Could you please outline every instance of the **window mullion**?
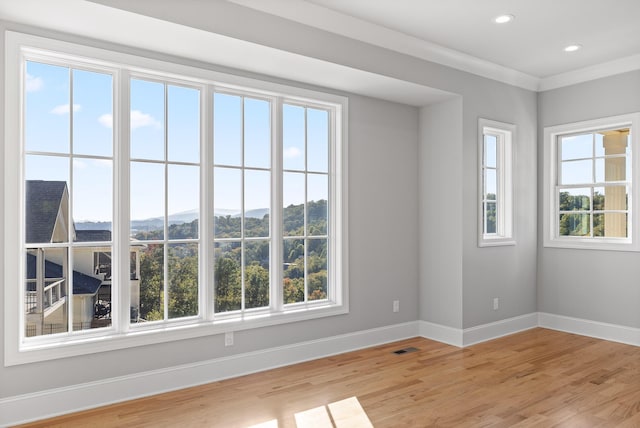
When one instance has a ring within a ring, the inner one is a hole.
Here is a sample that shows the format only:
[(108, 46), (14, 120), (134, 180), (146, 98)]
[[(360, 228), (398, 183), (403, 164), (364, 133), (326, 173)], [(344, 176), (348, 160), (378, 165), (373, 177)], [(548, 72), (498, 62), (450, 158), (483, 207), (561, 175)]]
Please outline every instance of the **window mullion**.
[(114, 196), (114, 203), (113, 250), (117, 262), (114, 267), (114, 277), (118, 282), (112, 281), (112, 298), (116, 305), (116, 311), (112, 311), (112, 320), (115, 330), (119, 332), (127, 332), (130, 328), (130, 318), (131, 294), (129, 265), (130, 221), (130, 80), (128, 71), (124, 70), (119, 73), (114, 74), (114, 88), (113, 117), (118, 119), (113, 121), (114, 155), (114, 172), (113, 176)]
[(214, 238), (213, 216), (214, 211), (213, 202), (213, 181), (214, 177), (213, 170), (213, 97), (214, 91), (212, 86), (206, 86), (201, 93), (200, 104), (201, 108), (200, 121), (201, 142), (200, 171), (201, 182), (200, 191), (200, 233), (199, 237), (200, 245), (200, 254), (199, 271), (200, 275), (199, 284), (199, 301), (200, 313), (204, 319), (212, 320), (214, 316), (214, 301), (215, 297), (214, 282), (214, 252), (213, 248)]
[(283, 166), (282, 158), (283, 148), (283, 120), (282, 111), (283, 101), (280, 97), (271, 101), (271, 165), (272, 169), (271, 180), (271, 215), (272, 215), (270, 227), (271, 244), (270, 253), (271, 266), (270, 281), (270, 306), (272, 311), (279, 312), (283, 310), (284, 306), (283, 287), (283, 269), (284, 265), (283, 252)]

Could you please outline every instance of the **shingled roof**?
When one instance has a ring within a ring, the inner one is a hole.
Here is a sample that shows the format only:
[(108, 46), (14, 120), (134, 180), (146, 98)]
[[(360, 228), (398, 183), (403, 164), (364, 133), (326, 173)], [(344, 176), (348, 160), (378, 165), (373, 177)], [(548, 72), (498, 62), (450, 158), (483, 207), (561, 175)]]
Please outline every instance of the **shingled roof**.
[[(92, 295), (96, 294), (102, 283), (102, 280), (90, 276), (77, 271), (73, 271), (73, 294), (78, 295), (87, 294)], [(63, 278), (63, 266), (45, 259), (45, 278)], [(28, 253), (27, 256), (27, 278), (32, 279), (36, 278), (36, 256)]]
[(111, 231), (107, 230), (81, 230), (75, 229), (76, 238), (76, 242), (92, 242), (111, 241)]
[(51, 241), (62, 199), (67, 186), (65, 181), (51, 181), (29, 180), (26, 183), (26, 243), (47, 243)]

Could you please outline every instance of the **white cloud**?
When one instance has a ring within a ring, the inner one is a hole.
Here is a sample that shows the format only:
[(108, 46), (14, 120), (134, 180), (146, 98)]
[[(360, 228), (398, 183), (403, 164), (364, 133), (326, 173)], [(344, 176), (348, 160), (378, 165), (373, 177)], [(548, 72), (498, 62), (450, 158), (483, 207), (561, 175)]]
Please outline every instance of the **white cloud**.
[(42, 78), (33, 76), (27, 73), (26, 76), (26, 81), (25, 83), (27, 92), (34, 92), (38, 91), (43, 88), (44, 84), (44, 82)]
[(111, 128), (113, 127), (113, 118), (112, 114), (109, 113), (101, 115), (98, 119), (98, 122), (104, 126), (104, 127)]
[(294, 147), (289, 147), (285, 149), (284, 148), (283, 154), (284, 158), (288, 158), (288, 159), (300, 157), (302, 153), (301, 152), (298, 148)]
[(85, 169), (87, 168), (87, 164), (83, 161), (77, 158), (74, 158), (73, 160), (73, 164), (74, 168), (81, 169)]
[(132, 130), (143, 127), (150, 126), (159, 127), (162, 125), (154, 117), (149, 114), (143, 113), (138, 110), (132, 110), (131, 112), (130, 125)]
[[(130, 125), (132, 130), (143, 127), (152, 126), (157, 128), (161, 128), (161, 123), (149, 114), (144, 113), (138, 110), (132, 110), (130, 118)], [(99, 123), (108, 128), (113, 128), (113, 118), (112, 114), (108, 113), (101, 115), (98, 119)]]
[[(58, 115), (62, 115), (69, 114), (70, 110), (70, 108), (69, 104), (63, 104), (55, 107), (50, 111), (50, 113)], [(81, 111), (82, 107), (82, 106), (78, 104), (74, 104), (73, 107), (73, 112), (77, 112)]]

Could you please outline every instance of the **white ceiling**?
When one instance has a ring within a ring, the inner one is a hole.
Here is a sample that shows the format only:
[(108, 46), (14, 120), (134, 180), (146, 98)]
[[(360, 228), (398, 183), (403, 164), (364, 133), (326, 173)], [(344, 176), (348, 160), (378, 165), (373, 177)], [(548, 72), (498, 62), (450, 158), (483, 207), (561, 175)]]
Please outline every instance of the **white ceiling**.
[[(351, 37), (429, 59), (486, 76), (487, 63), (494, 65), (494, 73), (510, 69), (520, 73), (523, 80), (537, 81), (541, 89), (640, 68), (640, 0), (337, 0), (228, 0), (236, 3)], [(496, 25), (491, 19), (502, 14), (511, 14), (516, 17), (512, 23)], [(563, 51), (563, 47), (574, 43), (583, 45), (582, 50), (570, 54)], [(416, 42), (422, 43), (422, 49), (416, 49)]]
[[(382, 47), (532, 90), (545, 90), (640, 68), (640, 0), (189, 0), (0, 0), (0, 20), (4, 20), (160, 52), (254, 72), (416, 105), (424, 105), (452, 95), (434, 89), (308, 57), (219, 34), (214, 26), (206, 25), (206, 17), (243, 6)], [(491, 19), (501, 13), (511, 13), (517, 18), (511, 23), (498, 27)], [(562, 48), (570, 43), (581, 43), (584, 49), (572, 54), (563, 53)], [(216, 49), (200, 49), (205, 44)]]

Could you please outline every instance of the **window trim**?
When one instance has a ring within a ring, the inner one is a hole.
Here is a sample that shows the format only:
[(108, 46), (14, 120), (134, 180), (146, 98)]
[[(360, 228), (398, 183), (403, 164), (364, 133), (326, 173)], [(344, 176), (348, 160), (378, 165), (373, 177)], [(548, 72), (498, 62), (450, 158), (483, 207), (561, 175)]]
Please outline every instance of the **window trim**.
[[(640, 251), (640, 228), (638, 222), (638, 215), (640, 211), (640, 202), (638, 181), (640, 177), (640, 113), (627, 114), (552, 126), (544, 128), (543, 227), (543, 246), (555, 248), (602, 250), (623, 251)], [(557, 235), (559, 219), (556, 192), (558, 173), (558, 141), (559, 137), (578, 133), (591, 132), (622, 127), (631, 127), (631, 162), (632, 174), (628, 181), (630, 188), (628, 210), (629, 217), (628, 226), (629, 233), (627, 238), (583, 237), (565, 237)]]
[[(509, 246), (516, 245), (514, 222), (513, 166), (515, 162), (514, 142), (516, 137), (516, 125), (487, 119), (479, 118), (478, 123), (478, 247)], [(484, 234), (484, 183), (485, 167), (484, 163), (485, 137), (488, 133), (497, 137), (496, 152), (497, 185), (496, 198), (496, 209), (498, 220), (495, 234)]]
[[(24, 215), (21, 203), (24, 185), (14, 185), (24, 181), (22, 168), (23, 144), (22, 129), (24, 54), (28, 53), (31, 59), (38, 55), (56, 56), (67, 66), (74, 66), (76, 60), (84, 66), (91, 65), (118, 69), (119, 84), (128, 89), (130, 76), (157, 76), (164, 81), (173, 79), (203, 87), (201, 117), (210, 116), (213, 90), (221, 88), (278, 100), (275, 109), (279, 111), (284, 100), (331, 110), (331, 133), (336, 141), (330, 142), (329, 201), (333, 239), (328, 263), (332, 266), (327, 287), (333, 287), (334, 300), (293, 305), (231, 317), (213, 313), (213, 301), (203, 301), (205, 297), (213, 299), (212, 267), (202, 267), (213, 254), (206, 237), (213, 236), (213, 219), (202, 222), (200, 239), (203, 245), (200, 272), (201, 290), (206, 289), (207, 293), (200, 293), (200, 317), (165, 322), (153, 329), (141, 328), (133, 329), (114, 320), (112, 328), (84, 331), (65, 337), (39, 337), (37, 341), (24, 342), (20, 299), (23, 287), (5, 287), (5, 352), (4, 365), (8, 366), (205, 336), (344, 314), (349, 312), (348, 273), (348, 97), (235, 75), (108, 50), (10, 31), (5, 31), (5, 141), (21, 141), (20, 145), (4, 144), (5, 157), (3, 183), (5, 207), (16, 207), (4, 212), (4, 266), (21, 266), (19, 250), (24, 233)], [(114, 120), (114, 139), (121, 143), (115, 147), (117, 157), (125, 153), (128, 161), (129, 101), (121, 98), (114, 79), (114, 117), (120, 118), (119, 125)], [(129, 224), (128, 210), (114, 209), (114, 258), (117, 253), (115, 245), (121, 246), (119, 261), (128, 268), (111, 273), (119, 278), (129, 277), (128, 229), (115, 227), (116, 223)], [(201, 142), (201, 184), (213, 191), (213, 150), (208, 148), (213, 143), (213, 129), (206, 123), (202, 123)], [(119, 192), (121, 198), (128, 197), (129, 172), (122, 161), (114, 164), (114, 193)], [(114, 315), (118, 320), (129, 319), (128, 294), (114, 291), (113, 301), (119, 303), (119, 313)], [(20, 269), (5, 269), (4, 284), (24, 282)], [(277, 122), (272, 131), (276, 143), (272, 145), (272, 155), (282, 153), (278, 143), (282, 130), (281, 123)], [(213, 197), (201, 201), (201, 218), (213, 211)], [(272, 186), (282, 186), (279, 174), (273, 173)], [(273, 191), (272, 203), (281, 201), (281, 191)], [(279, 237), (270, 237), (276, 244)], [(116, 244), (116, 239), (128, 244)], [(281, 288), (274, 284), (272, 291)], [(282, 209), (280, 204), (273, 209)]]

